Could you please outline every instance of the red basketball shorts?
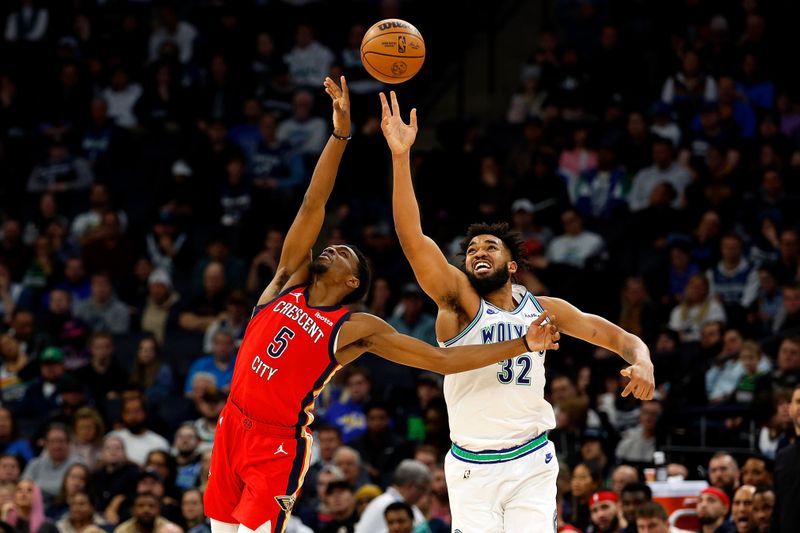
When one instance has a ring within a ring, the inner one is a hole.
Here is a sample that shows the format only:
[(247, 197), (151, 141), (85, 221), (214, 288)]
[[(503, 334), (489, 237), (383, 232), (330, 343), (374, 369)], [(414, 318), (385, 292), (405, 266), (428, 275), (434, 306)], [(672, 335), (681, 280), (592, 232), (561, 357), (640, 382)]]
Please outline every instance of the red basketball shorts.
[(283, 531), (310, 462), (311, 436), (304, 429), (299, 439), (297, 429), (264, 425), (247, 417), (229, 401), (219, 418), (215, 435), (210, 467), (208, 484), (204, 499), (205, 511), (208, 517), (222, 522), (243, 524), (253, 531), (270, 520), (275, 533)]

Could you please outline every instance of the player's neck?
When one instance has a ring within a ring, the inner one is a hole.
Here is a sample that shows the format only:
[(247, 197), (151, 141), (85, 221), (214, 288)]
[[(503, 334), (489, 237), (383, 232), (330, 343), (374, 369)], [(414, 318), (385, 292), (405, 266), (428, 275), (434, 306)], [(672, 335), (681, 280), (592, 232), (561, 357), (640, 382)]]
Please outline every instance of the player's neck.
[(496, 307), (508, 311), (512, 311), (516, 308), (516, 304), (514, 301), (511, 282), (506, 284), (506, 285), (492, 292), (483, 295), (482, 298)]
[(328, 307), (338, 305), (343, 297), (341, 290), (330, 285), (326, 284), (317, 278), (313, 280), (309, 286), (308, 291), (307, 304), (313, 307)]

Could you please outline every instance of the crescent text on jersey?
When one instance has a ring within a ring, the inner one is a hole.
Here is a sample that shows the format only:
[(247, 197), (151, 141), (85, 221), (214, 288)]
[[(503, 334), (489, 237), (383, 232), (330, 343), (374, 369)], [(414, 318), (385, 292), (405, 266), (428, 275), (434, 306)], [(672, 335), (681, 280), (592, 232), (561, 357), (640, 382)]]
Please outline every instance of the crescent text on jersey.
[(277, 302), (272, 311), (278, 313), (282, 314), (298, 323), (303, 331), (307, 332), (315, 344), (325, 336), (316, 321), (304, 310), (296, 305), (283, 300)]

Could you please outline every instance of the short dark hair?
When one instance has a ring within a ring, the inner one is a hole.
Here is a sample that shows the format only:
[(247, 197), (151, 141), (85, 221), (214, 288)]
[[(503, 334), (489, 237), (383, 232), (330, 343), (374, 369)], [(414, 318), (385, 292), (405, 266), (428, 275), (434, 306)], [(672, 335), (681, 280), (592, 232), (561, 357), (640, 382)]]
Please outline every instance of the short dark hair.
[(470, 225), (464, 238), (461, 243), (461, 255), (465, 257), (468, 248), (473, 238), (479, 235), (492, 235), (500, 239), (511, 254), (512, 261), (518, 262), (525, 258), (526, 254), (523, 240), (520, 233), (510, 229), (509, 224), (504, 222), (491, 224), (483, 222)]
[(384, 517), (388, 517), (389, 512), (400, 511), (404, 511), (412, 521), (414, 516), (413, 511), (410, 505), (405, 502), (401, 501), (397, 501), (388, 505), (384, 511)]
[(657, 518), (666, 522), (668, 519), (667, 513), (662, 505), (656, 502), (648, 501), (636, 510), (636, 518)]
[(370, 270), (368, 261), (366, 257), (360, 249), (353, 245), (347, 245), (355, 254), (358, 261), (357, 273), (356, 275), (359, 281), (359, 286), (344, 297), (340, 303), (344, 305), (359, 302), (365, 297), (369, 289), (371, 281), (370, 278)]
[(391, 416), (392, 411), (389, 406), (387, 402), (379, 399), (372, 399), (365, 404), (363, 410), (364, 414), (367, 415), (371, 411), (376, 409), (383, 410), (387, 415)]
[(650, 501), (652, 500), (652, 490), (647, 484), (639, 482), (632, 482), (625, 485), (622, 490), (620, 494), (641, 492), (645, 494), (647, 500)]

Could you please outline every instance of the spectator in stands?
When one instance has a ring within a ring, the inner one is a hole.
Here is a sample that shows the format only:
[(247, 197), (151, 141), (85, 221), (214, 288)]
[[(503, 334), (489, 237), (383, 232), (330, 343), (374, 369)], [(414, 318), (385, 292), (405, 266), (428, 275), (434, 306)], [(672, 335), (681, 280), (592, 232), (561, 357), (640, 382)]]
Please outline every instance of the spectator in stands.
[(390, 504), (384, 509), (385, 531), (388, 533), (411, 533), (415, 525), (413, 508), (406, 502), (398, 501)]
[(324, 496), (326, 503), (326, 507), (332, 519), (326, 523), (320, 530), (323, 533), (352, 533), (358, 520), (358, 514), (356, 511), (356, 502), (353, 487), (345, 480), (338, 480), (328, 483), (326, 493)]
[(175, 485), (182, 490), (187, 490), (197, 485), (201, 464), (201, 456), (198, 450), (200, 442), (197, 431), (191, 422), (184, 422), (177, 430), (175, 434), (173, 450), (173, 454), (175, 458), (176, 468)]
[(712, 298), (709, 292), (709, 282), (703, 274), (696, 274), (689, 278), (682, 301), (671, 310), (669, 324), (670, 329), (677, 332), (680, 336), (682, 343), (700, 341), (700, 333), (704, 324), (713, 321), (725, 322), (726, 316), (723, 306)]
[(727, 306), (746, 308), (750, 306), (756, 299), (759, 281), (757, 270), (745, 258), (742, 252), (743, 242), (741, 237), (733, 232), (722, 236), (720, 244), (721, 258), (720, 262), (708, 272), (711, 293)]
[(304, 23), (296, 26), (294, 41), (294, 47), (283, 58), (289, 69), (289, 74), (296, 85), (301, 86), (317, 88), (328, 74), (335, 59), (333, 52), (327, 47), (315, 40), (312, 26)]
[(108, 87), (102, 91), (101, 96), (106, 102), (108, 106), (108, 116), (114, 121), (117, 126), (126, 130), (135, 128), (138, 124), (136, 116), (134, 113), (134, 106), (141, 96), (143, 91), (140, 85), (136, 82), (131, 83), (128, 71), (123, 66), (119, 66), (114, 71), (110, 79), (110, 83)]
[(74, 197), (67, 193), (78, 192), (90, 187), (94, 180), (93, 172), (85, 159), (73, 155), (66, 143), (60, 140), (53, 140), (48, 148), (47, 157), (33, 168), (28, 181), (27, 189), (29, 193), (51, 192), (56, 194), (59, 201), (66, 200), (68, 204)]
[(365, 509), (355, 529), (355, 533), (387, 533), (384, 518), (384, 512), (392, 503), (401, 502), (411, 506), (414, 526), (418, 526), (424, 522), (425, 518), (415, 505), (430, 489), (431, 474), (427, 467), (417, 461), (407, 459), (400, 463), (394, 472), (393, 483), (385, 492), (370, 502)]
[[(256, 203), (261, 204), (270, 199), (274, 203), (294, 192), (295, 188), (302, 183), (305, 178), (305, 167), (302, 156), (295, 151), (297, 147), (291, 144), (291, 138), (279, 138), (279, 130), (277, 118), (271, 114), (264, 114), (260, 119), (258, 124), (259, 138), (247, 160), (247, 174), (256, 190)], [(229, 167), (228, 171), (229, 177), (231, 172)]]
[(388, 320), (389, 324), (402, 333), (427, 342), (432, 345), (436, 345), (435, 318), (430, 314), (424, 311), (426, 297), (416, 282), (409, 282), (403, 286), (401, 293), (401, 299), (392, 317)]
[(87, 269), (96, 273), (106, 273), (113, 279), (122, 279), (130, 273), (132, 264), (134, 260), (134, 248), (132, 242), (123, 232), (118, 212), (114, 211), (105, 211), (102, 216), (100, 229), (84, 242), (83, 251), (83, 256)]
[(703, 73), (699, 55), (695, 50), (688, 50), (683, 54), (681, 70), (669, 77), (664, 83), (661, 94), (661, 100), (673, 106), (685, 120), (692, 116), (692, 111), (696, 110), (703, 102), (716, 101), (718, 97), (717, 85), (713, 77)]
[(189, 488), (182, 494), (181, 505), (181, 513), (186, 529), (186, 533), (210, 533), (210, 526), (207, 519), (204, 514), (203, 495), (201, 491), (193, 488)]
[(360, 453), (352, 447), (342, 445), (334, 453), (333, 460), (333, 464), (340, 470), (346, 481), (356, 488), (359, 488), (369, 482), (369, 476), (367, 468), (363, 463)]
[(620, 499), (620, 507), (622, 516), (627, 523), (627, 527), (621, 530), (624, 533), (637, 533), (636, 522), (636, 517), (639, 510), (652, 501), (652, 492), (649, 486), (645, 483), (633, 482), (624, 486), (621, 492)]
[(602, 238), (597, 234), (584, 229), (581, 215), (574, 209), (570, 208), (564, 211), (561, 216), (564, 233), (554, 238), (547, 247), (546, 258), (550, 264), (556, 264), (565, 265), (579, 269), (584, 269), (588, 260), (597, 256), (604, 251), (605, 244)]
[(767, 335), (773, 332), (773, 326), (775, 318), (780, 310), (783, 308), (783, 298), (782, 291), (778, 283), (775, 270), (771, 264), (762, 264), (758, 269), (759, 285), (756, 299), (751, 306), (748, 318), (748, 322), (753, 323), (757, 329), (758, 334), (763, 335)]
[(46, 430), (44, 449), (40, 455), (29, 462), (22, 475), (23, 480), (32, 480), (40, 488), (46, 504), (49, 505), (54, 499), (60, 490), (64, 477), (71, 466), (78, 462), (78, 458), (70, 454), (69, 444), (70, 440), (68, 430), (63, 425), (52, 425)]
[(15, 485), (21, 477), (22, 469), (22, 461), (18, 455), (2, 454), (0, 457), (0, 484), (11, 484)]
[[(101, 229), (102, 225), (103, 214), (112, 209), (108, 187), (105, 183), (95, 183), (91, 185), (89, 193), (89, 209), (76, 215), (70, 226), (70, 238), (82, 245), (91, 241), (96, 233)], [(118, 211), (118, 215), (120, 226), (123, 231), (127, 228), (127, 215), (122, 211)]]
[(4, 506), (0, 519), (11, 526), (16, 533), (57, 533), (58, 531), (52, 522), (48, 521), (45, 515), (45, 506), (41, 490), (32, 480), (22, 480), (17, 484), (13, 499), (13, 504), (9, 506)]
[(570, 491), (565, 497), (564, 514), (569, 523), (582, 530), (586, 530), (591, 522), (591, 516), (589, 506), (590, 496), (601, 487), (602, 477), (599, 467), (592, 463), (578, 463), (573, 469), (570, 484)]
[(657, 308), (650, 299), (644, 280), (637, 277), (631, 277), (626, 279), (621, 295), (621, 301), (619, 318), (616, 323), (625, 330), (641, 338), (646, 342), (650, 343), (655, 339), (658, 328)]
[(796, 229), (792, 228), (786, 228), (781, 231), (779, 238), (779, 258), (775, 265), (776, 276), (780, 284), (785, 284), (795, 280), (800, 264), (800, 235)]
[(143, 465), (149, 452), (153, 450), (169, 450), (169, 443), (161, 436), (146, 428), (145, 400), (137, 395), (122, 399), (121, 420), (123, 428), (111, 432), (110, 434), (118, 437), (122, 440), (129, 459), (139, 465)]
[(668, 139), (658, 138), (653, 141), (652, 148), (652, 165), (642, 169), (633, 177), (632, 187), (628, 197), (628, 205), (633, 212), (645, 209), (649, 204), (653, 187), (662, 182), (669, 182), (675, 190), (676, 196), (673, 202), (673, 207), (680, 209), (684, 191), (691, 181), (691, 177), (686, 169), (674, 160), (673, 145)]
[(224, 269), (221, 263), (214, 261), (208, 263), (203, 272), (203, 286), (202, 291), (189, 300), (184, 311), (179, 315), (179, 323), (182, 328), (191, 331), (204, 332), (224, 309), (225, 301), (228, 292)]
[(772, 327), (773, 333), (785, 335), (797, 335), (800, 331), (800, 282), (796, 281), (787, 284), (782, 287), (781, 294), (781, 299), (782, 305), (775, 314)]
[(106, 273), (95, 273), (91, 279), (91, 292), (90, 297), (76, 305), (75, 313), (76, 317), (88, 325), (95, 332), (103, 331), (115, 334), (123, 334), (128, 332), (130, 324), (130, 314), (127, 306), (114, 295), (110, 276)]
[(636, 483), (639, 481), (639, 474), (635, 467), (625, 464), (623, 464), (616, 467), (613, 471), (611, 477), (611, 484), (610, 488), (621, 497), (624, 487), (629, 484)]
[(725, 492), (725, 493), (731, 496), (739, 486), (740, 470), (737, 462), (732, 455), (724, 451), (720, 451), (715, 453), (709, 461), (708, 472), (708, 480), (710, 485)]
[(164, 359), (160, 346), (153, 336), (145, 336), (139, 340), (134, 363), (129, 382), (142, 390), (147, 401), (154, 405), (168, 398), (174, 388), (173, 374), (171, 368)]
[(193, 423), (201, 442), (199, 449), (203, 451), (212, 447), (218, 419), (227, 399), (227, 394), (216, 387), (212, 387), (198, 396), (194, 396), (195, 409), (200, 415)]
[(656, 449), (656, 436), (658, 424), (662, 409), (660, 402), (654, 400), (643, 402), (640, 411), (639, 422), (637, 426), (626, 431), (616, 449), (616, 457), (621, 461), (639, 463), (650, 462)]
[(49, 12), (47, 8), (39, 5), (33, 0), (22, 0), (18, 9), (10, 12), (6, 24), (4, 36), (6, 40), (13, 43), (20, 42), (26, 42), (33, 43), (43, 41), (47, 35), (49, 24)]
[(365, 405), (364, 410), (367, 422), (366, 432), (352, 442), (352, 446), (360, 453), (372, 482), (381, 486), (388, 486), (389, 482), (388, 473), (393, 471), (401, 460), (411, 455), (410, 448), (404, 439), (394, 433), (391, 423), (390, 409), (386, 403), (373, 400)]
[(750, 533), (752, 525), (753, 498), (757, 487), (751, 485), (742, 485), (735, 492), (731, 507), (731, 519), (737, 533)]
[(6, 407), (0, 407), (0, 447), (3, 455), (16, 455), (26, 462), (32, 460), (34, 453), (29, 441), (20, 437), (18, 429), (11, 411)]
[(699, 495), (697, 506), (697, 515), (700, 521), (702, 533), (732, 533), (735, 529), (732, 523), (726, 522), (726, 518), (730, 509), (730, 497), (723, 491), (713, 486), (705, 489)]
[(127, 381), (127, 373), (121, 368), (114, 355), (114, 345), (112, 335), (103, 331), (92, 334), (88, 344), (90, 359), (89, 364), (75, 372), (80, 381), (89, 387), (95, 404), (102, 409), (107, 409), (106, 401), (118, 398)]
[(327, 124), (321, 117), (313, 116), (314, 98), (313, 94), (306, 90), (298, 90), (292, 100), (292, 115), (279, 124), (276, 132), (279, 142), (287, 142), (293, 151), (307, 158), (315, 158), (320, 154), (324, 146)]
[(212, 340), (212, 349), (210, 355), (198, 358), (192, 365), (188, 371), (184, 390), (185, 395), (189, 396), (192, 391), (192, 381), (196, 373), (209, 373), (215, 378), (216, 387), (222, 390), (228, 390), (233, 376), (233, 368), (235, 364), (236, 346), (233, 336), (228, 331), (218, 330)]
[(776, 498), (775, 493), (771, 486), (762, 486), (757, 488), (753, 498), (752, 522), (754, 527), (753, 530), (757, 533), (769, 533), (775, 505)]
[(78, 490), (71, 495), (69, 499), (67, 513), (55, 523), (59, 533), (102, 533), (106, 524), (102, 517), (96, 514), (94, 502), (89, 492), (82, 490)]
[(190, 23), (179, 19), (174, 6), (166, 5), (161, 8), (158, 20), (158, 27), (150, 36), (148, 46), (150, 62), (159, 59), (164, 43), (171, 43), (178, 47), (178, 57), (181, 63), (187, 63), (193, 58), (194, 42), (198, 35), (197, 29)]
[(620, 522), (619, 517), (620, 513), (618, 496), (613, 491), (600, 491), (592, 494), (589, 499), (589, 503), (591, 516), (591, 525), (586, 529), (587, 533), (617, 533), (620, 529)]
[(161, 503), (158, 497), (152, 493), (148, 492), (143, 492), (135, 495), (132, 510), (132, 517), (115, 528), (113, 533), (139, 533), (145, 531), (150, 531), (154, 532), (171, 523), (161, 516)]
[(371, 383), (368, 371), (364, 368), (353, 366), (349, 368), (345, 383), (345, 388), (338, 400), (330, 406), (325, 415), (325, 421), (339, 428), (342, 436), (342, 441), (347, 445), (366, 431), (366, 419), (363, 408), (370, 397)]
[(67, 470), (65, 474), (60, 488), (50, 505), (47, 506), (46, 511), (47, 517), (56, 522), (69, 512), (69, 502), (75, 493), (90, 490), (88, 486), (90, 475), (90, 471), (87, 466), (81, 463), (73, 463)]
[(245, 330), (250, 317), (251, 308), (249, 308), (246, 293), (240, 289), (235, 289), (229, 295), (226, 302), (225, 310), (209, 327), (205, 332), (204, 343), (204, 351), (211, 352), (213, 348), (213, 339), (217, 332), (222, 331), (229, 333), (233, 339), (235, 348), (238, 350), (244, 335)]
[(177, 327), (178, 323), (180, 295), (173, 289), (171, 277), (165, 269), (156, 269), (148, 276), (148, 294), (143, 308), (141, 312), (141, 330), (151, 334), (162, 345), (168, 331)]
[(22, 420), (39, 422), (45, 417), (50, 415), (60, 407), (60, 396), (58, 388), (58, 384), (64, 374), (64, 352), (58, 347), (48, 347), (39, 356), (39, 375), (28, 385), (23, 398), (17, 410), (17, 414)]
[(772, 486), (773, 482), (773, 473), (774, 465), (770, 460), (762, 456), (755, 455), (748, 458), (743, 465), (741, 471), (741, 481), (742, 485), (750, 485), (754, 487), (767, 486)]
[(177, 216), (169, 211), (161, 209), (153, 222), (152, 229), (145, 237), (145, 243), (147, 254), (155, 269), (163, 269), (172, 275), (186, 268), (191, 259), (191, 254), (188, 235), (179, 228)]
[(105, 434), (105, 423), (97, 410), (93, 407), (82, 407), (75, 412), (72, 428), (71, 454), (78, 458), (82, 464), (86, 465), (91, 471), (97, 466), (102, 447), (102, 441)]
[(669, 525), (668, 517), (666, 511), (659, 503), (653, 502), (646, 502), (637, 512), (635, 521), (630, 525), (640, 533), (688, 533), (683, 530), (680, 530)]
[(103, 512), (114, 497), (123, 494), (127, 494), (134, 490), (139, 472), (139, 467), (128, 460), (125, 450), (125, 444), (121, 438), (113, 434), (109, 434), (103, 440), (103, 444), (99, 461), (99, 467), (92, 473), (91, 482), (94, 492), (94, 498), (98, 512)]
[(548, 94), (541, 85), (542, 69), (539, 65), (525, 65), (521, 68), (520, 75), (520, 85), (511, 96), (506, 114), (506, 121), (510, 124), (522, 124), (532, 118), (540, 118), (543, 113), (544, 104), (547, 98)]
[(26, 384), (23, 376), (30, 370), (29, 360), (26, 356), (19, 342), (11, 334), (4, 334), (0, 336), (0, 357), (2, 357), (2, 361), (0, 361), (0, 372), (5, 378), (0, 384), (0, 398), (3, 404), (12, 407), (18, 405), (22, 400), (26, 392)]
[(783, 339), (778, 349), (776, 365), (775, 369), (771, 372), (762, 376), (756, 380), (755, 387), (755, 394), (757, 402), (763, 403), (769, 400), (769, 396), (772, 392), (783, 389), (786, 390), (791, 390), (796, 384), (800, 383), (800, 336), (791, 336)]

